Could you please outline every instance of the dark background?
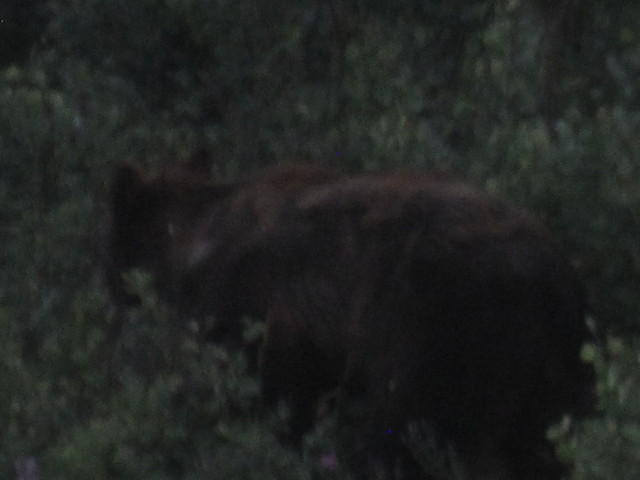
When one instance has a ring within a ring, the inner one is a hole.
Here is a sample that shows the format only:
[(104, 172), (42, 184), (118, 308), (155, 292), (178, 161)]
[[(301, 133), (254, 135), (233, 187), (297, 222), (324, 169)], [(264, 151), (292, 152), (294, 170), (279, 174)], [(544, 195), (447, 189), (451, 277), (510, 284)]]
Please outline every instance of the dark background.
[[(590, 319), (602, 343), (585, 348), (585, 359), (595, 363), (599, 376), (600, 413), (570, 432), (562, 426), (553, 429), (561, 456), (575, 459), (577, 479), (640, 479), (640, 174), (640, 3), (587, 0), (413, 0), (381, 1), (313, 0), (256, 2), (216, 0), (2, 0), (0, 10), (0, 358), (0, 477), (13, 479), (228, 479), (346, 478), (341, 473), (321, 468), (318, 457), (329, 449), (330, 427), (320, 428), (308, 442), (304, 460), (277, 445), (272, 434), (285, 412), (260, 422), (251, 413), (257, 397), (257, 382), (247, 375), (244, 355), (201, 343), (196, 324), (181, 319), (156, 300), (143, 275), (131, 282), (145, 293), (145, 304), (127, 313), (119, 312), (108, 298), (102, 275), (108, 214), (105, 199), (113, 166), (127, 160), (155, 172), (202, 158), (213, 179), (235, 177), (265, 165), (303, 161), (354, 171), (402, 168), (450, 170), (539, 214), (559, 237), (587, 284), (591, 305)], [(422, 444), (425, 463), (438, 461)]]

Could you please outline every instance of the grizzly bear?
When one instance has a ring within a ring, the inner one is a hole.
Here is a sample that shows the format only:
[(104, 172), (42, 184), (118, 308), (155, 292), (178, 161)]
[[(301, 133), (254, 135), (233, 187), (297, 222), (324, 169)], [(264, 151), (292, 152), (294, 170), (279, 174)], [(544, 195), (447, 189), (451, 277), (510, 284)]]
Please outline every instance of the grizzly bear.
[[(212, 216), (225, 210), (235, 217), (227, 222), (229, 237), (237, 235), (239, 239), (253, 236), (258, 225), (269, 222), (291, 195), (303, 188), (336, 179), (336, 174), (328, 170), (304, 165), (294, 165), (270, 170), (260, 178), (250, 181), (248, 189), (241, 183), (214, 183), (195, 176), (189, 170), (167, 173), (154, 177), (145, 176), (138, 168), (125, 163), (116, 170), (111, 191), (109, 244), (108, 283), (118, 303), (135, 303), (138, 299), (125, 291), (122, 273), (134, 268), (146, 269), (153, 274), (157, 288), (165, 295), (171, 295), (173, 283), (187, 264), (196, 260), (200, 251), (209, 241), (197, 246), (194, 240), (201, 225)], [(245, 227), (248, 231), (231, 230)], [(217, 208), (224, 205), (227, 209)]]
[(184, 186), (138, 182), (148, 193), (135, 192), (132, 170), (118, 172), (114, 193), (114, 250), (119, 267), (150, 266), (170, 299), (221, 316), (232, 329), (241, 315), (250, 314), (266, 320), (266, 332), (261, 351), (260, 372), (265, 402), (287, 401), (291, 409), (291, 438), (296, 442), (313, 424), (318, 398), (337, 387), (342, 458), (367, 478), (381, 473), (392, 479), (404, 470), (406, 478), (416, 478), (418, 469), (404, 444), (409, 426), (423, 424), (460, 459), (469, 478), (520, 479), (560, 479), (565, 472), (546, 436), (547, 427), (567, 414), (584, 415), (592, 406), (593, 371), (579, 359), (581, 346), (588, 339), (582, 290), (573, 270), (546, 229), (528, 213), (448, 176), (403, 173), (338, 176), (319, 170), (302, 176), (285, 168), (248, 182), (191, 189), (175, 195)]

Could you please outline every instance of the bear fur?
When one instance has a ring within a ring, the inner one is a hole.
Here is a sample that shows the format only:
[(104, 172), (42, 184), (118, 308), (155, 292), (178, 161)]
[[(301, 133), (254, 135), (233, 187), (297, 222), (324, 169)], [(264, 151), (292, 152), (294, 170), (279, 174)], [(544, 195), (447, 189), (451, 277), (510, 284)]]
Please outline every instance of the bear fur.
[(157, 289), (167, 297), (175, 293), (175, 282), (192, 263), (197, 264), (198, 257), (210, 242), (197, 243), (198, 233), (204, 223), (213, 221), (217, 215), (229, 215), (224, 220), (230, 238), (235, 236), (240, 240), (254, 235), (257, 225), (268, 223), (290, 196), (303, 188), (336, 179), (336, 173), (311, 166), (292, 166), (270, 170), (259, 178), (240, 183), (214, 183), (195, 176), (189, 171), (165, 173), (158, 176), (146, 176), (136, 167), (126, 164), (116, 170), (110, 194), (110, 216), (108, 278), (109, 287), (118, 303), (136, 303), (137, 299), (126, 292), (122, 274), (134, 268), (146, 270), (154, 276)]
[(588, 339), (582, 289), (568, 261), (544, 227), (528, 213), (448, 176), (404, 173), (341, 176), (307, 167), (291, 167), (267, 172), (263, 177), (232, 185), (186, 185), (178, 181), (145, 181), (126, 168), (116, 175), (113, 203), (114, 225), (112, 243), (118, 271), (134, 266), (146, 267), (163, 280), (159, 287), (173, 300), (219, 316), (237, 334), (240, 315), (253, 315), (266, 321), (266, 334), (261, 349), (260, 374), (266, 403), (284, 400), (291, 406), (291, 439), (296, 443), (313, 424), (318, 399), (328, 391), (338, 388), (339, 427), (342, 431), (344, 459), (366, 476), (405, 472), (405, 478), (416, 478), (418, 470), (403, 442), (409, 424), (423, 424), (459, 456), (470, 478), (519, 479), (560, 479), (566, 472), (546, 437), (546, 429), (565, 414), (584, 415), (592, 406), (593, 371), (580, 360), (580, 348)]

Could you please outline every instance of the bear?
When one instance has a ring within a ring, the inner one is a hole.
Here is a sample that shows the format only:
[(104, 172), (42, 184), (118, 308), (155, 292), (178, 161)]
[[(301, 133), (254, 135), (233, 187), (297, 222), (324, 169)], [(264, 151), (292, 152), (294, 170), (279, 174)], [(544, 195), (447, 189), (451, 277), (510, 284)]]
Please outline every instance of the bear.
[[(245, 242), (255, 234), (256, 226), (268, 223), (291, 196), (303, 188), (332, 180), (337, 174), (329, 169), (308, 165), (293, 164), (269, 169), (258, 178), (237, 182), (212, 182), (203, 177), (202, 169), (189, 166), (165, 172), (155, 176), (145, 174), (138, 168), (128, 163), (117, 166), (111, 187), (109, 201), (110, 223), (107, 244), (106, 281), (116, 305), (123, 307), (139, 304), (140, 299), (128, 290), (122, 274), (134, 268), (144, 270), (151, 274), (155, 288), (162, 298), (180, 306), (181, 310), (195, 317), (208, 311), (205, 305), (216, 304), (219, 315), (224, 302), (226, 312), (220, 318), (232, 320), (219, 322), (208, 334), (211, 339), (234, 345), (241, 344), (242, 326), (239, 317), (252, 311), (248, 307), (253, 303), (250, 297), (234, 300), (236, 296), (230, 296), (225, 303), (224, 293), (220, 289), (211, 291), (204, 302), (190, 302), (190, 295), (176, 295), (176, 283), (190, 263), (194, 263), (209, 241), (196, 242), (197, 234), (203, 223), (220, 214), (228, 214), (226, 234), (231, 243), (225, 247), (230, 259), (242, 249)], [(242, 305), (243, 313), (232, 313), (236, 310)]]
[[(568, 413), (578, 417), (590, 413), (593, 405), (593, 369), (579, 359), (581, 346), (591, 338), (585, 323), (585, 298), (576, 274), (547, 229), (532, 215), (448, 175), (416, 173), (371, 173), (352, 176), (317, 173), (301, 177), (281, 170), (247, 182), (206, 187), (207, 195), (195, 188), (192, 199), (152, 200), (140, 203), (151, 216), (126, 220), (129, 229), (139, 223), (146, 231), (165, 230), (162, 243), (141, 256), (164, 280), (167, 297), (223, 318), (231, 330), (237, 330), (239, 316), (252, 315), (265, 320), (265, 337), (261, 344), (260, 375), (266, 405), (285, 400), (291, 408), (290, 440), (296, 444), (313, 425), (318, 401), (326, 392), (336, 389), (342, 460), (363, 477), (418, 478), (420, 469), (404, 442), (411, 425), (425, 424), (443, 444), (454, 450), (469, 478), (522, 479), (559, 479), (567, 473), (546, 436), (546, 428)], [(127, 252), (119, 265), (132, 265), (139, 247), (126, 247), (129, 230), (113, 245)], [(115, 224), (119, 216), (114, 200)]]

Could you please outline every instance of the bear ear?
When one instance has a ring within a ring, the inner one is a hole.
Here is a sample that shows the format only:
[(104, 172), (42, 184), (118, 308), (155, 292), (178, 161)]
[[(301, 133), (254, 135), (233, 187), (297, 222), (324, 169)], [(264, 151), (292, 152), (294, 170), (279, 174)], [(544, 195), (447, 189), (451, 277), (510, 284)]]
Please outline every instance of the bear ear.
[(139, 170), (132, 165), (124, 164), (118, 167), (115, 172), (111, 192), (111, 196), (112, 206), (114, 211), (120, 213), (127, 211), (131, 206), (135, 204), (136, 199), (140, 197), (145, 188), (146, 184)]
[(204, 146), (194, 152), (190, 157), (184, 166), (184, 170), (195, 177), (206, 178), (210, 177), (213, 162), (209, 151)]
[(115, 172), (113, 186), (114, 191), (122, 191), (120, 192), (134, 191), (140, 189), (144, 183), (141, 172), (135, 167), (128, 164), (123, 164), (118, 166)]

